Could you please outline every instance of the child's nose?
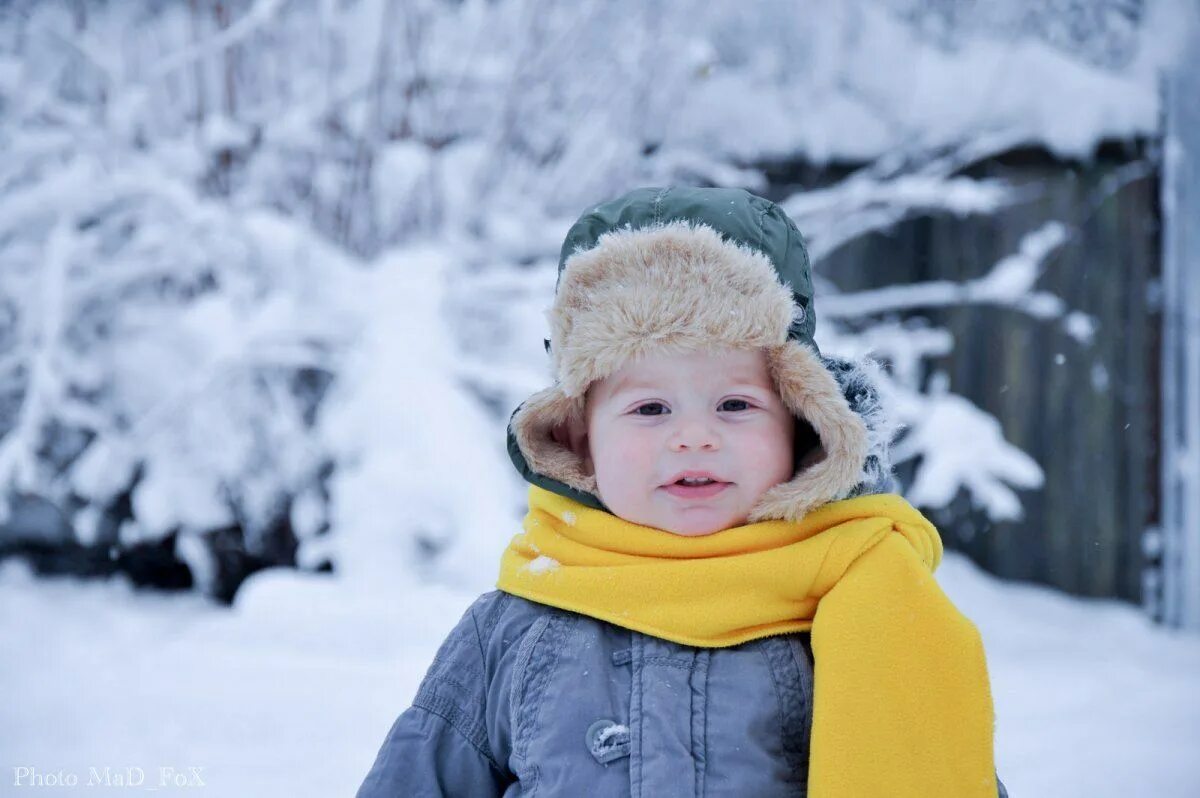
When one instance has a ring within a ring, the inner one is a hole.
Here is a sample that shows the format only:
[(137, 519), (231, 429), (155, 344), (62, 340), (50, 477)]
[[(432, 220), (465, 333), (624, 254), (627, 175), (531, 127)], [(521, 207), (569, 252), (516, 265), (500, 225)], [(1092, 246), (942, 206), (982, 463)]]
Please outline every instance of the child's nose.
[(720, 444), (719, 437), (713, 425), (705, 421), (697, 419), (683, 419), (677, 426), (675, 431), (670, 439), (670, 447), (674, 451), (715, 450), (719, 448)]

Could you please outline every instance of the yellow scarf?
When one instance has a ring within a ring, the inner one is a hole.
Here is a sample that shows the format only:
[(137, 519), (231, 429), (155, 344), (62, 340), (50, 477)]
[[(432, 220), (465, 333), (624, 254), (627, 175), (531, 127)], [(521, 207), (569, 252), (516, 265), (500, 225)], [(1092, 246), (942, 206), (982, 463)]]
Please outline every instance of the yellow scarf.
[(993, 758), (993, 709), (983, 647), (977, 628), (954, 607), (931, 575), (943, 556), (938, 530), (898, 494), (873, 495), (827, 504), (797, 522), (772, 521), (750, 524), (699, 537), (684, 537), (632, 523), (532, 485), (523, 533), (516, 535), (502, 557), (498, 589), (688, 646), (725, 647), (768, 636), (810, 629), (815, 662), (815, 691), (808, 794), (813, 798), (995, 798), (997, 791)]

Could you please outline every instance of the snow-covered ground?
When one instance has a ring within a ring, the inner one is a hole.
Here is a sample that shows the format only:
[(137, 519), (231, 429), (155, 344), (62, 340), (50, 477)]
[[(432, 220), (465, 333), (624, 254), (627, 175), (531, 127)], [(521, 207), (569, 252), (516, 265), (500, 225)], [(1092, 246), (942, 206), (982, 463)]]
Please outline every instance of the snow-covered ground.
[[(395, 715), (406, 706), (443, 635), (473, 599), (474, 592), (394, 581), (394, 587), (369, 594), (347, 588), (338, 578), (279, 570), (260, 573), (248, 582), (232, 610), (217, 608), (196, 597), (135, 593), (121, 578), (103, 582), (34, 578), (23, 562), (0, 563), (0, 680), (5, 697), (0, 729), (0, 795), (84, 793), (90, 770), (141, 768), (147, 787), (160, 785), (160, 768), (198, 768), (206, 789), (166, 786), (157, 792), (219, 796), (319, 798), (354, 794)], [(949, 554), (936, 575), (951, 597), (981, 628), (988, 652), (997, 712), (997, 763), (1012, 796), (1195, 798), (1200, 789), (1200, 639), (1153, 627), (1134, 608), (1114, 602), (1078, 600), (1044, 588), (1009, 584), (993, 578), (959, 555)], [(80, 786), (48, 792), (13, 786), (18, 767), (26, 780), (76, 774)]]

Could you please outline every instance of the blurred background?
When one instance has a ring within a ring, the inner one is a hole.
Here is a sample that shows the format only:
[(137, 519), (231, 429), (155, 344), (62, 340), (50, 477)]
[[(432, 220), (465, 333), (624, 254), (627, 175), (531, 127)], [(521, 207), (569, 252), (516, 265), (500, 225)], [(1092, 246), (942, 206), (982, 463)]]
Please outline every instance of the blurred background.
[(526, 486), (506, 457), (504, 429), (513, 408), (549, 380), (545, 324), (562, 236), (585, 207), (641, 185), (739, 186), (779, 202), (807, 236), (816, 273), (817, 340), (823, 351), (881, 361), (902, 431), (895, 446), (901, 490), (939, 526), (949, 551), (937, 579), (984, 635), (996, 704), (998, 771), (1013, 796), (1200, 796), (1200, 264), (1200, 7), (1192, 0), (843, 0), (837, 3), (489, 0), (4, 0), (0, 11), (0, 794), (142, 779), (146, 788), (224, 796), (352, 795), (446, 633), (474, 597), (494, 585), (500, 552), (520, 526)]

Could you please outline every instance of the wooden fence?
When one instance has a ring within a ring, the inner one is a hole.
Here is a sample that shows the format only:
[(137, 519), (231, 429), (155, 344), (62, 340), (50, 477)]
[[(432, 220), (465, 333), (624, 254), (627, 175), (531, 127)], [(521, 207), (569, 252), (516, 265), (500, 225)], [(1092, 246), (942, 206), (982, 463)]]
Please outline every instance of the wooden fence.
[[(991, 523), (962, 493), (944, 512), (930, 512), (948, 547), (962, 550), (990, 571), (1006, 577), (1054, 585), (1075, 594), (1141, 601), (1144, 571), (1157, 565), (1144, 553), (1143, 533), (1157, 522), (1159, 510), (1159, 205), (1158, 171), (1146, 156), (1146, 144), (1108, 146), (1090, 163), (1063, 163), (1038, 150), (1014, 152), (975, 168), (976, 175), (1002, 178), (1037, 190), (1031, 199), (987, 217), (928, 216), (846, 245), (817, 268), (844, 291), (940, 278), (961, 281), (982, 276), (999, 258), (1016, 251), (1021, 237), (1051, 220), (1062, 220), (1076, 232), (1048, 261), (1037, 288), (1059, 295), (1070, 309), (1093, 316), (1097, 328), (1089, 345), (1067, 333), (1061, 319), (1039, 320), (1009, 308), (972, 306), (916, 312), (954, 334), (954, 351), (928, 367), (947, 372), (953, 389), (999, 419), (1007, 439), (1031, 455), (1045, 471), (1044, 488), (1020, 492), (1026, 515), (1020, 522)], [(795, 182), (829, 177), (795, 168), (774, 171), (772, 198), (784, 198), (798, 187)], [(907, 482), (911, 468), (897, 471)]]

